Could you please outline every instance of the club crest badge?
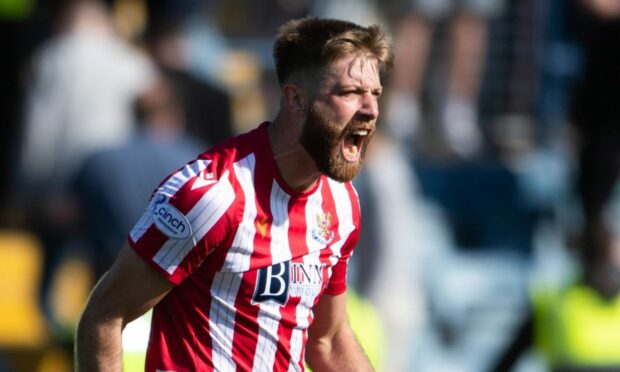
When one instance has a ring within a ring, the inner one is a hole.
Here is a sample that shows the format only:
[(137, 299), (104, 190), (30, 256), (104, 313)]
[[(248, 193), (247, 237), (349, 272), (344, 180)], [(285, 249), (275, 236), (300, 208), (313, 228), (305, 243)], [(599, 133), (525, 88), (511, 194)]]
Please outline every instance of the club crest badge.
[(334, 235), (333, 231), (330, 230), (331, 226), (331, 215), (328, 211), (328, 213), (317, 213), (315, 220), (316, 225), (312, 232), (313, 239), (322, 244), (326, 245), (330, 243), (333, 239)]

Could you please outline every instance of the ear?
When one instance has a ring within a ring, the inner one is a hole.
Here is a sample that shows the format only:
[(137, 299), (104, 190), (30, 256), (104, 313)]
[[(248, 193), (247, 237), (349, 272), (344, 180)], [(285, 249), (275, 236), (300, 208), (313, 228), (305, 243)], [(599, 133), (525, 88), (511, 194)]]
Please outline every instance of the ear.
[(282, 94), (285, 107), (287, 111), (294, 113), (302, 113), (305, 111), (307, 100), (305, 93), (297, 84), (285, 84), (282, 88)]

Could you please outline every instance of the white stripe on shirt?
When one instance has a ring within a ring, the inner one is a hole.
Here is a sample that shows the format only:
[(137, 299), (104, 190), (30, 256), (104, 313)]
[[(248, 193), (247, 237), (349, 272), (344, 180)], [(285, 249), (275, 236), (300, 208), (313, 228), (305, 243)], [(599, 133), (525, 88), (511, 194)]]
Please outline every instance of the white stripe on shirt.
[[(224, 262), (230, 262), (230, 267), (237, 269), (238, 273), (224, 271), (216, 274), (211, 290), (212, 299), (209, 320), (209, 324), (212, 331), (212, 349), (214, 370), (219, 371), (236, 370), (236, 364), (233, 359), (232, 353), (236, 312), (234, 305), (244, 272), (249, 269), (252, 244), (255, 232), (253, 223), (257, 213), (255, 202), (255, 194), (252, 182), (254, 173), (255, 159), (253, 154), (232, 165), (235, 175), (243, 191), (245, 198), (245, 205), (242, 225), (247, 223), (248, 229), (238, 229)], [(241, 246), (246, 248), (240, 253)]]
[(187, 239), (169, 239), (152, 259), (170, 274), (174, 273), (178, 266), (198, 243), (219, 220), (225, 213), (232, 204), (235, 198), (235, 193), (229, 179), (229, 173), (227, 170), (219, 180), (210, 190), (206, 192), (186, 216), (192, 228), (192, 235)]
[[(279, 323), (281, 316), (280, 310), (281, 306), (277, 303), (273, 301), (261, 302), (259, 312), (257, 318), (259, 325), (259, 332), (254, 361), (253, 370), (257, 372), (261, 371), (272, 370), (274, 365), (278, 342), (278, 333)], [(271, 213), (273, 220), (271, 227), (271, 247), (272, 263), (278, 263), (287, 261), (291, 259), (291, 254), (288, 236), (289, 224), (289, 218), (288, 205), (290, 200), (290, 196), (282, 190), (278, 183), (274, 180), (272, 186), (270, 200)]]
[(153, 224), (153, 217), (152, 212), (157, 199), (155, 196), (159, 194), (169, 197), (173, 195), (190, 180), (197, 176), (201, 172), (208, 167), (212, 160), (206, 160), (198, 159), (186, 165), (185, 167), (174, 174), (161, 186), (158, 189), (154, 194), (145, 212), (130, 232), (130, 238), (136, 243)]

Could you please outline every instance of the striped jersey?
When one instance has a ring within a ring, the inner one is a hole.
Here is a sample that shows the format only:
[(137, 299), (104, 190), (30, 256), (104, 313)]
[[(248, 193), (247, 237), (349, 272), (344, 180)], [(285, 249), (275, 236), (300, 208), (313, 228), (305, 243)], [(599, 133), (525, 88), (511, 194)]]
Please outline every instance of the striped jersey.
[(323, 293), (337, 295), (345, 292), (347, 263), (359, 236), (360, 214), (358, 198), (351, 183), (339, 183), (323, 175), (309, 191), (297, 192), (289, 188), (279, 174), (267, 136), (267, 122), (252, 131), (229, 140), (211, 149), (168, 177), (154, 192), (146, 212), (130, 232), (129, 244), (141, 257), (176, 286), (154, 309), (146, 363), (146, 371), (304, 371), (304, 353), (308, 327), (313, 319), (312, 308)]

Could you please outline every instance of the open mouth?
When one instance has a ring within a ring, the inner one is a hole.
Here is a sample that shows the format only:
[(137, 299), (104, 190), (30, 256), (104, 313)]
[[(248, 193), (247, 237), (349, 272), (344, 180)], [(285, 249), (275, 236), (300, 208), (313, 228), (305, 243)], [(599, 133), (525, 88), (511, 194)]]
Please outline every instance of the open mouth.
[(362, 154), (363, 144), (367, 139), (371, 131), (367, 129), (357, 129), (346, 135), (342, 143), (342, 154), (345, 160), (349, 162), (356, 162), (360, 160)]

